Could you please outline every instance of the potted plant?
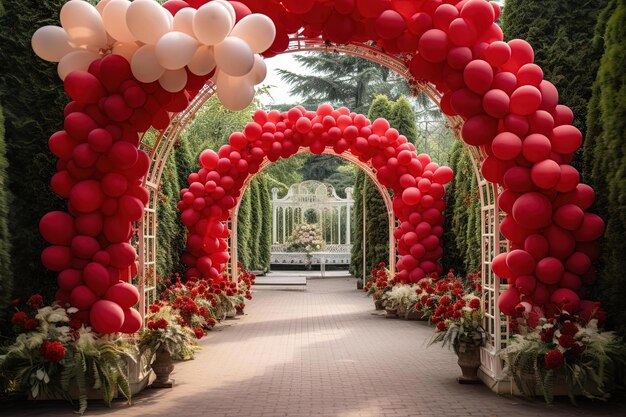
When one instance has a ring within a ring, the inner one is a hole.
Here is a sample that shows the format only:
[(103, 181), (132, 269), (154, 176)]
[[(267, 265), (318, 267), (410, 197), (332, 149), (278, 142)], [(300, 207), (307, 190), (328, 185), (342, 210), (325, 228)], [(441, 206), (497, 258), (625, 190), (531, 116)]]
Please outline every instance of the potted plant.
[(321, 251), (325, 248), (326, 242), (322, 239), (322, 234), (316, 224), (298, 224), (294, 229), (291, 236), (288, 239), (286, 249), (287, 252), (304, 252), (306, 255), (306, 268), (310, 271), (312, 260), (312, 253)]
[(383, 301), (386, 311), (393, 317), (406, 318), (408, 312), (417, 302), (416, 286), (408, 284), (397, 284), (389, 291), (383, 295)]
[(624, 377), (626, 364), (626, 348), (618, 335), (611, 331), (602, 331), (601, 326), (603, 313), (595, 307), (600, 319), (596, 318), (596, 313), (583, 317), (562, 311), (550, 318), (540, 317), (533, 311), (524, 312), (526, 317), (531, 313), (530, 320), (516, 319), (516, 329), (519, 333), (512, 336), (509, 341), (508, 346), (499, 352), (506, 364), (505, 370), (523, 395), (542, 395), (547, 403), (551, 403), (555, 394), (566, 394), (575, 405), (576, 394), (595, 399), (607, 399), (614, 388), (616, 376)]
[(171, 305), (162, 305), (157, 309), (151, 309), (152, 313), (147, 319), (147, 325), (139, 335), (138, 343), (140, 354), (146, 355), (157, 378), (151, 386), (155, 388), (171, 388), (173, 384), (169, 377), (174, 368), (173, 359), (186, 360), (194, 358), (195, 340), (196, 336), (191, 329), (179, 323), (179, 318), (173, 313)]
[(480, 366), (480, 347), (484, 345), (489, 335), (482, 326), (483, 318), (480, 299), (471, 293), (453, 302), (452, 298), (446, 295), (442, 296), (436, 309), (435, 321), (436, 330), (428, 342), (429, 346), (436, 343), (442, 343), (442, 347), (452, 347), (458, 358), (458, 363), (462, 371), (462, 376), (457, 379), (459, 383), (465, 384), (480, 383), (477, 373)]
[(376, 311), (377, 310), (383, 310), (384, 308), (382, 296), (387, 292), (391, 290), (394, 284), (390, 272), (386, 267), (386, 263), (382, 262), (378, 264), (378, 266), (372, 269), (369, 282), (363, 287), (367, 295), (371, 295), (374, 301)]

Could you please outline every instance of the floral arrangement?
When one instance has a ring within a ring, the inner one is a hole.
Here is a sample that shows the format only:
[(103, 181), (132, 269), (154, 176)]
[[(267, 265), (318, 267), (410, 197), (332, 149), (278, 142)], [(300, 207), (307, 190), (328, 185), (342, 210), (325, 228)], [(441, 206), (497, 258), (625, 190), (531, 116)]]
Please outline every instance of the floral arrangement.
[(392, 287), (390, 291), (385, 292), (382, 296), (383, 304), (387, 309), (396, 310), (399, 316), (403, 316), (417, 304), (418, 298), (416, 291), (417, 289), (417, 284), (400, 284)]
[[(194, 355), (194, 350), (196, 346), (195, 339), (201, 337), (205, 334), (200, 335), (180, 320), (181, 317), (176, 310), (184, 309), (191, 306), (191, 302), (185, 301), (186, 304), (178, 308), (168, 305), (161, 305), (156, 308), (151, 308), (151, 312), (147, 317), (147, 326), (139, 333), (139, 350), (141, 354), (146, 354), (150, 360), (158, 350), (163, 350), (169, 353), (173, 359), (184, 360), (192, 359)], [(151, 307), (158, 305), (154, 304)]]
[(287, 252), (302, 252), (306, 253), (307, 259), (307, 267), (310, 268), (312, 256), (312, 252), (318, 252), (324, 249), (326, 244), (322, 237), (322, 234), (317, 225), (311, 224), (299, 224), (294, 229), (291, 235), (288, 239), (286, 249)]
[(134, 349), (125, 339), (110, 335), (101, 335), (94, 332), (77, 317), (77, 309), (73, 308), (66, 309), (59, 305), (45, 306), (41, 295), (34, 295), (28, 300), (26, 308), (16, 310), (11, 320), (17, 335), (14, 343), (4, 348), (0, 357), (0, 378), (3, 392), (25, 390), (33, 398), (44, 396), (70, 399), (70, 392), (77, 393), (79, 404), (78, 414), (83, 414), (87, 408), (87, 394), (89, 389), (100, 389), (104, 400), (109, 405), (118, 392), (122, 393), (130, 403), (131, 393), (128, 381), (128, 360), (133, 360)]
[(600, 326), (604, 314), (597, 305), (588, 317), (572, 315), (566, 311), (562, 311), (549, 318), (537, 316), (537, 311), (527, 310), (521, 304), (522, 316), (515, 320), (517, 333), (510, 338), (508, 346), (499, 353), (506, 363), (506, 371), (524, 395), (535, 395), (537, 388), (547, 403), (552, 403), (554, 394), (554, 385), (558, 378), (564, 379), (568, 390), (568, 395), (574, 404), (577, 391), (587, 398), (608, 399), (617, 375), (624, 379), (624, 372), (626, 365), (626, 349), (621, 339), (612, 331), (603, 331)]
[(376, 299), (380, 299), (384, 293), (391, 290), (394, 284), (390, 271), (386, 267), (385, 262), (380, 262), (377, 267), (374, 267), (371, 272), (370, 280), (364, 285), (364, 290), (368, 295), (372, 295)]

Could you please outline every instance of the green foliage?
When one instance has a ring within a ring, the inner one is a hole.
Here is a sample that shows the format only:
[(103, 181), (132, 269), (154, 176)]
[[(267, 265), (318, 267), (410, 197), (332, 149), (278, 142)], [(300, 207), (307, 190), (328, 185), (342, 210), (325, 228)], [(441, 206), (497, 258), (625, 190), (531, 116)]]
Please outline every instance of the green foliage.
[(400, 134), (406, 136), (409, 142), (417, 146), (418, 136), (417, 128), (415, 122), (415, 115), (409, 101), (403, 96), (402, 96), (392, 104), (392, 116), (389, 121), (391, 126), (398, 130)]
[(269, 176), (269, 182), (272, 183), (270, 188), (279, 188), (280, 192), (279, 195), (286, 193), (290, 185), (304, 181), (301, 171), (305, 163), (310, 159), (310, 155), (302, 155), (295, 155), (286, 159), (280, 159), (265, 169), (263, 172)]
[(364, 191), (365, 203), (366, 229), (366, 271), (369, 271), (381, 262), (387, 263), (389, 258), (389, 219), (386, 205), (378, 189), (369, 176), (366, 175)]
[(355, 168), (356, 172), (353, 196), (354, 202), (352, 214), (351, 225), (352, 229), (351, 233), (352, 239), (351, 260), (349, 270), (352, 275), (356, 277), (362, 277), (366, 281), (368, 277), (364, 276), (362, 267), (363, 261), (363, 244), (363, 190), (366, 174), (361, 170)]
[(8, 227), (9, 217), (9, 209), (11, 201), (10, 194), (8, 188), (8, 178), (7, 176), (8, 162), (6, 158), (6, 146), (4, 138), (4, 118), (2, 108), (0, 106), (0, 311), (4, 310), (11, 295), (13, 284), (11, 277), (11, 250), (10, 235)]
[(444, 233), (444, 253), (442, 261), (444, 267), (454, 269), (459, 273), (463, 274), (480, 270), (481, 254), (480, 232), (481, 228), (481, 219), (480, 215), (481, 205), (479, 197), (478, 186), (470, 157), (462, 141), (457, 141), (452, 149), (448, 163), (455, 173), (453, 180), (447, 185), (445, 198), (446, 202)]
[(4, 2), (4, 13), (0, 18), (0, 25), (3, 29), (0, 34), (0, 60), (5, 70), (0, 75), (0, 100), (4, 109), (6, 154), (9, 163), (8, 174), (8, 189), (14, 197), (9, 208), (9, 231), (11, 239), (11, 268), (9, 273), (3, 272), (2, 281), (20, 280), (20, 285), (14, 287), (14, 295), (24, 297), (35, 292), (40, 292), (49, 297), (53, 294), (56, 286), (55, 274), (46, 271), (40, 261), (40, 254), (45, 244), (38, 231), (39, 220), (47, 212), (64, 208), (62, 200), (54, 195), (48, 183), (54, 172), (55, 159), (47, 149), (47, 138), (63, 126), (63, 108), (67, 101), (54, 64), (45, 62), (37, 57), (30, 48), (31, 36), (36, 29), (45, 25), (59, 25), (58, 14), (65, 0), (27, 0)]
[(250, 249), (250, 242), (252, 238), (252, 231), (253, 227), (252, 220), (252, 215), (251, 190), (249, 189), (242, 195), (237, 220), (237, 249), (238, 261), (242, 263), (244, 269), (251, 269), (251, 264), (252, 262)]
[[(520, 38), (529, 42), (535, 50), (535, 62), (544, 70), (544, 78), (555, 84), (559, 92), (560, 102), (570, 107), (576, 116), (574, 123), (586, 136), (587, 128), (586, 118), (587, 106), (592, 94), (592, 85), (595, 78), (602, 50), (593, 46), (593, 36), (598, 16), (609, 0), (586, 1), (573, 7), (570, 2), (535, 0), (507, 0), (503, 15), (503, 30), (506, 39)], [(575, 167), (580, 165), (578, 156), (574, 162)]]
[(272, 224), (271, 201), (270, 183), (267, 175), (262, 174), (257, 177), (259, 181), (259, 196), (260, 202), (259, 209), (262, 215), (259, 240), (258, 245), (258, 252), (257, 267), (262, 270), (268, 271), (270, 267), (271, 240)]
[(408, 92), (408, 86), (405, 80), (392, 74), (390, 70), (381, 65), (365, 59), (345, 54), (323, 53), (313, 53), (295, 56), (296, 63), (313, 75), (303, 75), (284, 70), (278, 70), (282, 80), (291, 86), (290, 93), (303, 97), (303, 106), (315, 110), (320, 104), (327, 103), (338, 106), (345, 106), (358, 113), (365, 113), (376, 94), (385, 94), (395, 97)]
[[(615, 0), (609, 7), (612, 12), (602, 13), (602, 18), (608, 18), (604, 35), (604, 51), (594, 88), (594, 96), (590, 104), (589, 123), (594, 142), (586, 148), (587, 166), (592, 170), (586, 174), (596, 192), (597, 198), (595, 210), (606, 219), (607, 226), (605, 235), (602, 241), (602, 254), (599, 272), (598, 295), (607, 311), (610, 322), (624, 334), (626, 330), (626, 312), (623, 307), (623, 301), (626, 296), (626, 279), (624, 272), (626, 265), (624, 254), (626, 250), (626, 172), (626, 150), (624, 146), (626, 142), (626, 74), (623, 70), (626, 66), (626, 0)], [(599, 31), (603, 26), (603, 22), (598, 22)]]

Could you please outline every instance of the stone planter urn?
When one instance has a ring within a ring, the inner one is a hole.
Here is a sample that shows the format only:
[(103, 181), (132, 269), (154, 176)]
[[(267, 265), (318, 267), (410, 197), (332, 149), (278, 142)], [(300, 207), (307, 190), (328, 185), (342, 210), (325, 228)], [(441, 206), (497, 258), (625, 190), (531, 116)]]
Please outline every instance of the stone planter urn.
[(464, 344), (460, 344), (457, 351), (458, 360), (457, 362), (462, 371), (462, 376), (458, 377), (457, 379), (460, 384), (475, 384), (482, 383), (478, 377), (478, 370), (480, 366), (480, 347)]
[(411, 308), (406, 312), (405, 319), (408, 320), (424, 320), (423, 315), (423, 311), (413, 310), (415, 309)]
[(244, 308), (236, 307), (236, 315), (242, 315), (246, 314), (244, 312)]
[(393, 308), (385, 307), (386, 315), (387, 318), (398, 318), (398, 310)]
[(400, 303), (397, 308), (396, 311), (397, 316), (400, 318), (406, 318), (407, 312), (408, 311), (406, 307), (406, 306), (401, 303)]
[(152, 388), (173, 388), (173, 381), (169, 377), (174, 368), (173, 360), (170, 353), (163, 349), (158, 349), (155, 355), (155, 360), (152, 362), (151, 367), (156, 376), (156, 380), (151, 385)]
[(381, 296), (382, 298), (382, 290), (377, 290), (377, 291), (373, 293), (373, 298), (376, 310), (383, 310), (384, 308), (383, 302)]
[(235, 307), (233, 307), (226, 313), (225, 317), (228, 318), (232, 318), (236, 317), (237, 313), (237, 311)]

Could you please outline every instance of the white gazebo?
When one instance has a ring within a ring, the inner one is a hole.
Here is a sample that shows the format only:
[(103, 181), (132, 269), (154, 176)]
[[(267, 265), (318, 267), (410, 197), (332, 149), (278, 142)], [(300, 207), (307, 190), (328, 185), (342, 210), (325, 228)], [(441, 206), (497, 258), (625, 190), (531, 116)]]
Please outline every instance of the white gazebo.
[(271, 263), (278, 264), (303, 264), (307, 261), (303, 253), (286, 252), (286, 246), (287, 240), (296, 226), (303, 223), (312, 223), (318, 225), (326, 244), (324, 252), (314, 253), (312, 263), (321, 265), (330, 264), (349, 264), (351, 248), (351, 210), (354, 203), (352, 196), (353, 188), (349, 187), (345, 189), (346, 198), (339, 197), (332, 185), (311, 180), (291, 185), (285, 197), (279, 198), (277, 188), (272, 188), (272, 250)]

